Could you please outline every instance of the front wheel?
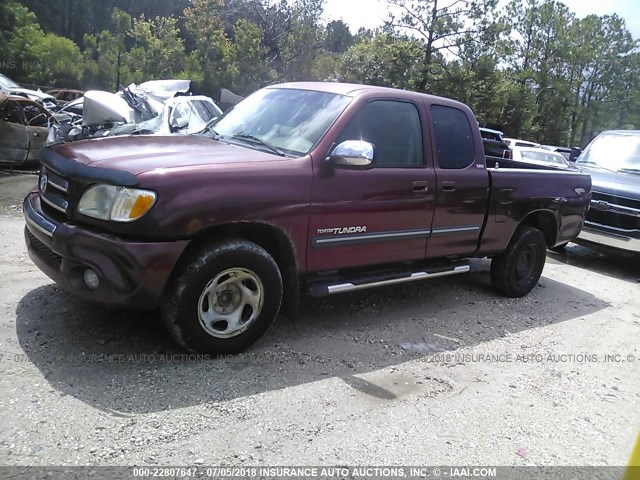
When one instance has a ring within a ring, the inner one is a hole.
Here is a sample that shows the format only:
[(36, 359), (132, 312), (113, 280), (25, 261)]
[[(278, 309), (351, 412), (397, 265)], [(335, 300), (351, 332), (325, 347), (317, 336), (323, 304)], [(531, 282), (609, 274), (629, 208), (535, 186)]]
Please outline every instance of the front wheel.
[(529, 226), (523, 226), (517, 229), (507, 249), (501, 254), (493, 259), (491, 263), (491, 279), (494, 289), (505, 296), (515, 298), (527, 295), (536, 285), (542, 273), (546, 259), (546, 241), (543, 233), (536, 228)]
[(246, 349), (260, 338), (278, 315), (283, 293), (282, 279), (277, 264), (268, 252), (254, 243), (243, 240), (234, 240), (202, 247), (189, 255), (172, 278), (161, 306), (161, 316), (167, 329), (177, 343), (188, 351), (212, 354), (231, 354)]

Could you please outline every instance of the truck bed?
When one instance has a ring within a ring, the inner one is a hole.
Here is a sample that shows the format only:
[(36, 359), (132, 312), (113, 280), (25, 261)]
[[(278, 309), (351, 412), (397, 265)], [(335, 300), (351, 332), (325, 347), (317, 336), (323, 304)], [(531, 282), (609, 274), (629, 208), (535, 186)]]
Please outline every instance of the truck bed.
[(488, 255), (504, 250), (517, 226), (528, 217), (548, 236), (549, 247), (564, 243), (576, 237), (582, 228), (585, 210), (591, 200), (591, 177), (587, 174), (575, 171), (566, 171), (525, 168), (488, 168), (490, 183), (489, 204), (479, 250), (479, 255)]

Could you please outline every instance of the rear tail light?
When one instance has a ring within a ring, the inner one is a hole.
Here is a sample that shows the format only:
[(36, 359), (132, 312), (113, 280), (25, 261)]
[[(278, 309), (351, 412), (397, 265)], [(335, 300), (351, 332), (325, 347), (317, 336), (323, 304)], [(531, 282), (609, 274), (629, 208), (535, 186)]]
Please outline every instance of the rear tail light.
[(510, 159), (511, 157), (511, 151), (509, 150), (504, 150), (503, 153), (503, 158), (506, 159)]

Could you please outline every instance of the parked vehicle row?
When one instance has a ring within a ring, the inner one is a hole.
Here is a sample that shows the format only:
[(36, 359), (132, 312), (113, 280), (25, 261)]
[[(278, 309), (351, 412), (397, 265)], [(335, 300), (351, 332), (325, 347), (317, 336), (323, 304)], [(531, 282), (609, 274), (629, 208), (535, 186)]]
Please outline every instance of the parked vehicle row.
[(116, 93), (92, 90), (85, 92), (84, 97), (72, 101), (56, 113), (56, 117), (60, 124), (52, 133), (51, 142), (68, 142), (92, 138), (121, 135), (150, 134), (189, 134), (202, 130), (208, 122), (222, 115), (222, 111), (210, 97), (192, 95), (191, 80), (158, 80), (143, 83), (139, 85), (132, 84)]
[(503, 137), (503, 132), (496, 130), (481, 127), (480, 131), (482, 138), (487, 164), (499, 168), (509, 168), (528, 169), (532, 168), (541, 169), (557, 169), (564, 170), (572, 168), (568, 161), (563, 155), (555, 152), (554, 147), (547, 148), (537, 144)]
[(7, 94), (1, 97), (2, 107), (0, 125), (0, 163), (16, 166), (28, 161), (36, 160), (45, 144), (54, 144), (107, 136), (145, 134), (189, 134), (202, 131), (209, 122), (223, 114), (211, 97), (192, 95), (190, 80), (162, 80), (146, 82), (139, 85), (132, 84), (116, 93), (95, 90), (84, 92), (76, 90), (53, 90), (45, 94), (40, 91), (24, 89), (4, 76), (0, 75), (0, 88)]
[(481, 127), (480, 131), (483, 141), (484, 152), (487, 157), (494, 157), (507, 159), (511, 159), (511, 150), (503, 138), (503, 132), (496, 130)]

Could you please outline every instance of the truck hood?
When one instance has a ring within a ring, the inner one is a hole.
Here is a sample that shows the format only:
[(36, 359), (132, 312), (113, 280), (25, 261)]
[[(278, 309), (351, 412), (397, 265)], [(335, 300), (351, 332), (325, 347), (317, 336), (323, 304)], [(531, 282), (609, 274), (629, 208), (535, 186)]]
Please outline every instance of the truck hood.
[(592, 179), (592, 191), (606, 194), (616, 196), (626, 197), (631, 199), (640, 200), (640, 175), (636, 174), (611, 172), (608, 171), (583, 167), (578, 164), (577, 166), (584, 169), (584, 172), (590, 174)]
[(219, 164), (278, 161), (287, 160), (286, 158), (240, 146), (232, 145), (203, 136), (192, 135), (152, 136), (142, 135), (138, 136), (114, 137), (86, 140), (62, 145), (54, 149), (56, 153), (66, 158), (91, 166), (126, 171), (136, 175), (153, 170)]

